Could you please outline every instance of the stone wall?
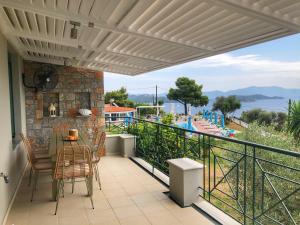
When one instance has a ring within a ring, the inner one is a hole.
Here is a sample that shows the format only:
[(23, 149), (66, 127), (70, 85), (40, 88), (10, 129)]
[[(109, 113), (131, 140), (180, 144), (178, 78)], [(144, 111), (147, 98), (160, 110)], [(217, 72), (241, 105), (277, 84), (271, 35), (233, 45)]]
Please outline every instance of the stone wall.
[[(91, 134), (93, 129), (97, 128), (101, 130), (105, 128), (104, 115), (104, 99), (103, 72), (64, 66), (55, 66), (58, 72), (59, 77), (59, 81), (55, 89), (44, 92), (40, 91), (36, 92), (34, 89), (26, 88), (26, 113), (27, 135), (35, 141), (39, 145), (47, 145), (49, 137), (55, 128), (65, 125), (85, 131)], [(39, 69), (43, 64), (38, 62), (24, 61), (24, 71), (26, 79), (26, 83), (28, 84), (32, 81), (35, 71)], [(57, 117), (48, 117), (47, 108), (51, 100), (52, 102), (56, 94), (58, 97), (58, 107)], [(77, 110), (83, 106), (90, 106), (94, 116), (88, 117), (80, 117)], [(89, 100), (91, 102), (85, 102)]]

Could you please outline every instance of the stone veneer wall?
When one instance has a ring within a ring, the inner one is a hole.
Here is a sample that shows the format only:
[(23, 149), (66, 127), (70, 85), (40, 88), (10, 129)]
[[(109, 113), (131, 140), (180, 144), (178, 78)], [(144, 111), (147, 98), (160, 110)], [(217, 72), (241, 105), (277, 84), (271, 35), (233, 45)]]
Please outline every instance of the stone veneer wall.
[[(69, 124), (71, 128), (76, 128), (84, 130), (91, 134), (95, 127), (103, 131), (105, 127), (104, 112), (104, 95), (103, 72), (64, 66), (55, 66), (59, 75), (59, 81), (55, 89), (44, 93), (40, 91), (36, 92), (32, 89), (26, 88), (25, 92), (26, 96), (26, 112), (27, 136), (33, 140), (37, 145), (48, 145), (48, 139), (55, 127)], [(44, 116), (43, 109), (44, 108), (43, 99), (48, 99), (42, 96), (50, 93), (58, 93), (59, 99), (59, 116), (54, 118)], [(90, 100), (89, 104), (94, 115), (90, 117), (78, 117), (78, 97), (76, 97), (81, 91), (85, 99), (88, 92), (90, 95)], [(24, 61), (24, 71), (26, 78), (26, 83), (31, 83), (34, 72), (44, 63)]]

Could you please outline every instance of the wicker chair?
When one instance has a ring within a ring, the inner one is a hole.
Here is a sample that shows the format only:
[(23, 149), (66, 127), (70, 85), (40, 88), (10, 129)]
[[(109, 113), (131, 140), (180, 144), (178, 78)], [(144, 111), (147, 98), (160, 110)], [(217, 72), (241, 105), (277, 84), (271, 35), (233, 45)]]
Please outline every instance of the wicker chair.
[(91, 187), (88, 181), (89, 178), (93, 176), (92, 164), (91, 157), (91, 153), (89, 146), (83, 145), (78, 145), (74, 146), (68, 146), (64, 147), (64, 149), (60, 151), (57, 157), (56, 165), (54, 175), (54, 179), (57, 180), (57, 187), (58, 189), (56, 198), (57, 202), (56, 204), (55, 215), (56, 215), (58, 207), (60, 195), (63, 193), (64, 184), (64, 180), (69, 180), (69, 179), (73, 180), (77, 178), (85, 178), (88, 194), (90, 197), (92, 207), (94, 210), (94, 206), (91, 191)]
[(42, 172), (51, 172), (52, 170), (53, 165), (49, 157), (47, 158), (37, 158), (33, 151), (27, 138), (22, 134), (21, 133), (22, 141), (23, 139), (25, 149), (27, 153), (27, 157), (31, 167), (30, 180), (31, 180), (32, 173), (34, 176), (34, 184), (32, 188), (31, 201), (33, 201), (34, 192), (35, 192), (37, 185), (39, 174)]
[(105, 132), (101, 132), (100, 136), (97, 132), (96, 138), (93, 141), (93, 145), (96, 146), (96, 147), (93, 152), (93, 156), (92, 161), (94, 171), (96, 180), (98, 183), (100, 189), (101, 191), (101, 184), (99, 170), (98, 164), (99, 164), (102, 154), (104, 150), (105, 146), (106, 133)]
[[(22, 133), (20, 133), (21, 138), (23, 142), (25, 149), (26, 150), (28, 159), (30, 163), (30, 168), (29, 181), (28, 185), (30, 186), (31, 184), (33, 168), (32, 166), (32, 162), (50, 162), (51, 160), (51, 158), (48, 153), (44, 151), (45, 150), (39, 151), (36, 147), (35, 150), (34, 150), (32, 145), (28, 138)], [(30, 159), (29, 155), (30, 157), (31, 155), (31, 161)]]

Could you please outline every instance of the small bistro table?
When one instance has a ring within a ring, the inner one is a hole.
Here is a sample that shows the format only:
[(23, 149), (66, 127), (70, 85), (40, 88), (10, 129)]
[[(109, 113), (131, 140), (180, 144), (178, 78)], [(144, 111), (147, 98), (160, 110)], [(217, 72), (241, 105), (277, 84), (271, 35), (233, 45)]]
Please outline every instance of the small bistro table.
[[(64, 138), (68, 135), (67, 133), (63, 133), (55, 132), (56, 133), (52, 133), (52, 134), (49, 141), (49, 154), (52, 160), (53, 164), (53, 168), (55, 168), (56, 161), (58, 152), (64, 149), (65, 146), (83, 145), (87, 145), (90, 146), (90, 142), (89, 138), (84, 135), (83, 133), (79, 132), (79, 137), (77, 141), (65, 141)], [(55, 202), (56, 201), (57, 191), (57, 180), (53, 179), (52, 186), (52, 198)], [(91, 187), (89, 191), (90, 195), (93, 195), (93, 176), (91, 176), (88, 181), (90, 183), (89, 187)]]

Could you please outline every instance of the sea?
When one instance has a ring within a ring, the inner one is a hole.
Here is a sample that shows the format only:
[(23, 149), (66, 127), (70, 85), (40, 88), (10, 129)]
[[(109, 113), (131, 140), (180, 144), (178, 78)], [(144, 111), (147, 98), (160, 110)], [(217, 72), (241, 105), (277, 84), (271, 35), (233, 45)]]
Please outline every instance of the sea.
[[(230, 115), (237, 117), (240, 117), (243, 111), (247, 111), (256, 108), (260, 108), (267, 111), (283, 112), (287, 112), (288, 110), (288, 100), (290, 99), (285, 98), (283, 99), (277, 99), (259, 100), (252, 102), (241, 102), (241, 108)], [(165, 103), (164, 106), (164, 111), (169, 113), (172, 111), (178, 114), (184, 113), (184, 108), (182, 104), (178, 103)], [(200, 111), (207, 110), (211, 110), (215, 99), (211, 99), (208, 105), (203, 107), (192, 107), (191, 113), (194, 115), (198, 113)]]

